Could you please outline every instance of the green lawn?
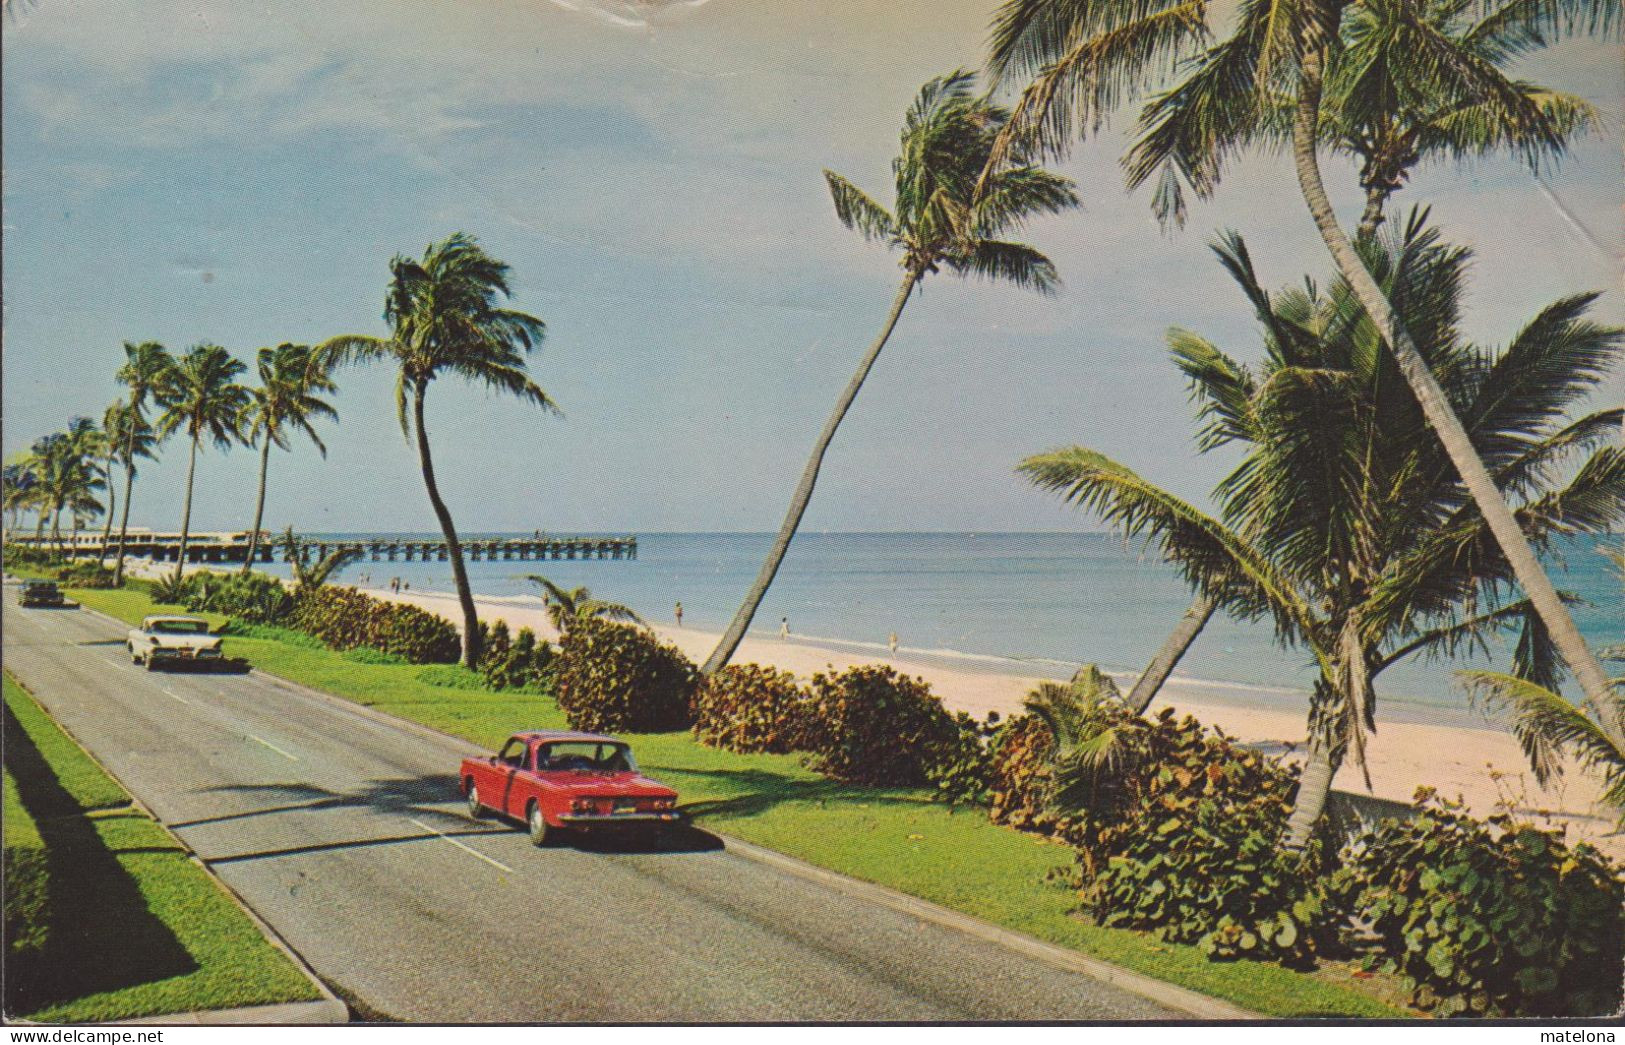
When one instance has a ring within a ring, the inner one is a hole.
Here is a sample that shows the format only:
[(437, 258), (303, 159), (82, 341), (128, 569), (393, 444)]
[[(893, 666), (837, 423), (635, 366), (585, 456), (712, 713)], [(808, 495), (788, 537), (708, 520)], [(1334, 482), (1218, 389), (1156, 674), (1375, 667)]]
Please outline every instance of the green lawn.
[(36, 840), (45, 852), (38, 872), (8, 864), (5, 900), (34, 901), (40, 909), (36, 939), (7, 955), (6, 1014), (46, 1022), (92, 1022), (189, 1011), (315, 999), (319, 994), (284, 954), (269, 943), (246, 914), (162, 827), (132, 805), (129, 796), (90, 759), (7, 673), (3, 680), (6, 748), (5, 841), (8, 850)]
[[(953, 810), (917, 790), (879, 791), (834, 783), (802, 767), (796, 756), (741, 755), (700, 746), (687, 732), (636, 736), (633, 744), (642, 767), (678, 788), (697, 823), (857, 878), (874, 882), (1262, 1013), (1286, 1017), (1410, 1015), (1370, 995), (1334, 981), (1336, 973), (1305, 974), (1258, 962), (1211, 963), (1194, 947), (1163, 943), (1143, 933), (1098, 927), (1070, 915), (1072, 893), (1042, 881), (1048, 869), (1069, 863), (1069, 849), (990, 823), (979, 810)], [(565, 719), (550, 699), (533, 696), (512, 697), (433, 683), (450, 675), (445, 668), (362, 664), (304, 641), (235, 637), (227, 639), (227, 655), (246, 658), (259, 669), (494, 748), (517, 729), (564, 727)], [(143, 590), (74, 592), (88, 606), (132, 623), (154, 609)]]

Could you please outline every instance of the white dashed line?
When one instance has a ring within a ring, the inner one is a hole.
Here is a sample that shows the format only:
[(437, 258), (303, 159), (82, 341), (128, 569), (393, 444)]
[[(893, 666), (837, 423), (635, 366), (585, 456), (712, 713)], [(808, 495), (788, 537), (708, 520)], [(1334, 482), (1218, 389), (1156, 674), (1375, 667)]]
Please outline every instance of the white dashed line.
[(513, 869), (500, 862), (425, 824), (413, 818), (408, 818), (411, 823), (485, 862), (509, 874), (515, 873)]
[(299, 761), (298, 757), (288, 752), (264, 739), (248, 733), (247, 738), (256, 742), (292, 761)]
[(162, 688), (161, 691), (167, 696), (189, 706), (196, 706), (194, 701), (185, 698), (167, 688)]

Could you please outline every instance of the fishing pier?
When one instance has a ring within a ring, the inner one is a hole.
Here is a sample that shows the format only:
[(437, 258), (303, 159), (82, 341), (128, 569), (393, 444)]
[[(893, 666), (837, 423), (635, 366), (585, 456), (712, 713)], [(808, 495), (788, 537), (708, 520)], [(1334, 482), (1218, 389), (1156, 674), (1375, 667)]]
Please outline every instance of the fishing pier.
[[(636, 560), (638, 543), (636, 536), (543, 536), (525, 537), (472, 535), (458, 540), (465, 558), (471, 561)], [(320, 558), (340, 550), (348, 550), (357, 561), (448, 561), (450, 548), (445, 540), (410, 536), (357, 535), (299, 538), (302, 555)], [(17, 545), (76, 558), (104, 559), (117, 554), (117, 533), (104, 543), (100, 533), (81, 533), (56, 539), (47, 534), (37, 540), (32, 534), (10, 534), (10, 540)], [(249, 557), (249, 532), (195, 532), (187, 540), (186, 558), (189, 563), (242, 563)], [(180, 553), (180, 534), (130, 530), (125, 542), (126, 555), (156, 561), (178, 561)], [(262, 532), (253, 554), (256, 562), (288, 561), (287, 552), (275, 535)]]

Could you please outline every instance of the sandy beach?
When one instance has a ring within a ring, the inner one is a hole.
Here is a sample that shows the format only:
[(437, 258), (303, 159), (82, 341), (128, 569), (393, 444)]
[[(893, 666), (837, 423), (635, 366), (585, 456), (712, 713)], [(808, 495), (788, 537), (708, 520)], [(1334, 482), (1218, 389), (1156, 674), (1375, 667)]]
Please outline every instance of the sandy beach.
[[(1511, 733), (1489, 727), (1469, 728), (1408, 722), (1378, 713), (1378, 733), (1370, 739), (1369, 760), (1372, 796), (1408, 804), (1419, 785), (1432, 786), (1447, 798), (1462, 798), (1478, 816), (1495, 813), (1497, 803), (1508, 798), (1542, 825), (1567, 827), (1571, 839), (1589, 839), (1617, 859), (1625, 859), (1625, 836), (1613, 831), (1613, 819), (1596, 803), (1600, 782), (1571, 766), (1551, 789), (1538, 788)], [(742, 643), (734, 662), (770, 665), (805, 679), (832, 667), (837, 671), (861, 664), (890, 664), (899, 671), (924, 678), (949, 709), (982, 717), (994, 710), (1005, 716), (1020, 712), (1023, 698), (1041, 678), (994, 671), (958, 669), (900, 647), (898, 654), (866, 654), (806, 640), (751, 636)], [(1252, 745), (1275, 754), (1300, 749), (1304, 734), (1304, 712), (1285, 708), (1237, 706), (1232, 694), (1217, 695), (1210, 687), (1175, 677), (1163, 688), (1152, 710), (1169, 705)], [(558, 637), (542, 605), (477, 598), (481, 620), (505, 620), (512, 632), (526, 626), (552, 641)], [(704, 661), (720, 636), (715, 632), (655, 623), (652, 630), (697, 662)], [(455, 595), (424, 592), (395, 592), (370, 590), (377, 597), (408, 603), (457, 622), (461, 617)], [(1357, 766), (1344, 765), (1337, 782), (1339, 790), (1367, 794)], [(1126, 691), (1133, 677), (1117, 679)]]

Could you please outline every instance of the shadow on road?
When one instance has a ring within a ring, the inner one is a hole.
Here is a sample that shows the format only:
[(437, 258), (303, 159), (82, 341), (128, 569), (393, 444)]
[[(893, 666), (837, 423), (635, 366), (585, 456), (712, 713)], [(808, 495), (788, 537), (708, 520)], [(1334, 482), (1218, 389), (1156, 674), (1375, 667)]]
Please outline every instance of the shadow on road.
[[(494, 816), (476, 825), (457, 810), (463, 798), (453, 777), (436, 776), (375, 779), (352, 791), (340, 792), (300, 782), (233, 785), (208, 788), (203, 792), (261, 797), (266, 804), (235, 812), (171, 823), (172, 828), (180, 831), (212, 825), (243, 822), (265, 817), (343, 809), (369, 811), (422, 820), (445, 837), (458, 838), (488, 834), (507, 834), (518, 829), (518, 823)], [(686, 853), (715, 851), (724, 848), (720, 838), (684, 822), (661, 830), (625, 828), (593, 831), (567, 831), (558, 835), (560, 845), (591, 852), (616, 853)], [(382, 824), (377, 834), (270, 850), (260, 850), (210, 858), (211, 865), (430, 840), (436, 837), (413, 826), (403, 830), (398, 820)]]
[(156, 673), (160, 672), (167, 673), (172, 672), (198, 674), (245, 675), (252, 671), (252, 666), (248, 661), (238, 658), (224, 658), (217, 661), (195, 661), (189, 662), (179, 661), (165, 664), (149, 669)]
[[(46, 849), (45, 941), (39, 950), (8, 956), (4, 1004), (8, 1013), (26, 1014), (54, 1004), (94, 994), (162, 980), (194, 971), (197, 965), (170, 929), (152, 914), (136, 882), (120, 863), (120, 855), (182, 851), (178, 846), (111, 848), (79, 802), (64, 788), (37, 746), (8, 707), (4, 707), (5, 762), (16, 782), (21, 804), (35, 820)], [(101, 821), (140, 814), (102, 814)]]

